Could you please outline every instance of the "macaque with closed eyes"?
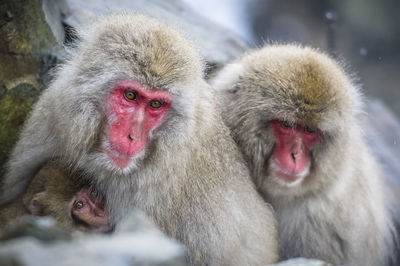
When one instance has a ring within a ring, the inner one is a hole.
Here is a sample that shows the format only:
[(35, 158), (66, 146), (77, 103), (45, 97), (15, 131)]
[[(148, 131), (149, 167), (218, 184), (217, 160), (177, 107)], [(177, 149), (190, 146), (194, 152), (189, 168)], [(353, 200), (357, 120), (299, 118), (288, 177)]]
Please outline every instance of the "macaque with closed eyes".
[(264, 265), (277, 261), (276, 223), (270, 206), (257, 194), (244, 161), (219, 114), (214, 93), (203, 79), (203, 62), (192, 44), (176, 31), (152, 19), (139, 15), (120, 14), (105, 17), (93, 23), (89, 29), (80, 36), (81, 42), (71, 52), (71, 58), (59, 70), (53, 82), (40, 98), (25, 126), (8, 165), (8, 171), (1, 188), (1, 202), (5, 202), (22, 192), (38, 167), (48, 159), (59, 158), (60, 163), (74, 171), (79, 169), (92, 186), (105, 197), (106, 210), (112, 222), (117, 224), (131, 208), (136, 207), (143, 211), (167, 234), (186, 244), (189, 265)]
[(359, 90), (340, 65), (328, 56), (313, 49), (294, 45), (268, 45), (261, 49), (253, 51), (223, 68), (212, 81), (221, 99), (222, 115), (240, 149), (245, 157), (257, 188), (266, 201), (272, 204), (275, 210), (279, 226), (280, 259), (299, 257), (318, 258), (337, 265), (384, 265), (389, 262), (393, 251), (393, 227), (384, 190), (382, 176), (376, 162), (365, 143), (362, 130), (359, 123), (362, 106), (362, 101)]

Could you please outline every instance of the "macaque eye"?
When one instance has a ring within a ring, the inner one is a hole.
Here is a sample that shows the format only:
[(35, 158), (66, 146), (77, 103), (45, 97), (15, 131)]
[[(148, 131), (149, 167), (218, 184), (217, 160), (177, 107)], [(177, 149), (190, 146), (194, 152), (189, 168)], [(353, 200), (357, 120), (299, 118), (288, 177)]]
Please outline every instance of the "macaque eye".
[(84, 207), (84, 203), (82, 201), (78, 200), (79, 201), (75, 201), (74, 206), (75, 209), (82, 209)]
[(304, 129), (305, 132), (312, 134), (317, 132), (317, 129), (312, 127), (305, 126)]
[(125, 90), (124, 95), (126, 98), (126, 99), (135, 101), (136, 99), (136, 93), (134, 91), (130, 90), (126, 89), (128, 90)]
[(154, 100), (150, 102), (150, 106), (155, 109), (157, 109), (161, 107), (162, 105), (162, 103), (161, 102), (157, 100)]
[(287, 129), (292, 128), (292, 125), (288, 122), (284, 121), (280, 121), (281, 128), (282, 127)]

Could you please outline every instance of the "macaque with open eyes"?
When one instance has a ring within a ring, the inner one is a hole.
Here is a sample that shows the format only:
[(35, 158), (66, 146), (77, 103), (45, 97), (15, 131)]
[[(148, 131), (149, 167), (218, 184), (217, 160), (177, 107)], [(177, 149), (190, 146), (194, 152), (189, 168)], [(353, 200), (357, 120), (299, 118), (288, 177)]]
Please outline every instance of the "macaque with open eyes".
[(318, 258), (335, 265), (385, 265), (390, 262), (394, 251), (393, 244), (394, 234), (389, 207), (390, 203), (385, 197), (383, 181), (378, 165), (366, 146), (361, 128), (359, 124), (362, 102), (359, 91), (338, 63), (324, 54), (312, 49), (293, 45), (268, 45), (262, 49), (251, 52), (223, 68), (211, 82), (221, 99), (222, 116), (244, 156), (252, 173), (253, 180), (264, 199), (274, 207), (279, 226), (280, 260), (296, 257)]
[(132, 208), (138, 208), (150, 217), (161, 230), (185, 244), (190, 265), (266, 265), (277, 260), (276, 222), (271, 207), (264, 202), (255, 189), (244, 161), (219, 113), (214, 93), (203, 79), (204, 65), (194, 46), (177, 32), (152, 19), (124, 14), (105, 17), (93, 23), (87, 31), (81, 34), (81, 42), (71, 52), (71, 58), (61, 67), (50, 87), (43, 93), (26, 124), (8, 165), (8, 171), (1, 188), (0, 201), (4, 203), (22, 192), (38, 167), (50, 159), (56, 158), (63, 166), (73, 171), (81, 172), (86, 181), (105, 197), (106, 210), (112, 223), (117, 225)]
[(12, 221), (24, 215), (45, 216), (51, 216), (63, 227), (70, 230), (88, 230), (100, 232), (110, 232), (113, 228), (108, 220), (108, 216), (104, 209), (104, 204), (102, 199), (94, 196), (88, 189), (74, 183), (70, 176), (71, 174), (56, 163), (49, 162), (34, 176), (25, 193), (19, 198), (10, 204), (0, 210), (0, 229)]

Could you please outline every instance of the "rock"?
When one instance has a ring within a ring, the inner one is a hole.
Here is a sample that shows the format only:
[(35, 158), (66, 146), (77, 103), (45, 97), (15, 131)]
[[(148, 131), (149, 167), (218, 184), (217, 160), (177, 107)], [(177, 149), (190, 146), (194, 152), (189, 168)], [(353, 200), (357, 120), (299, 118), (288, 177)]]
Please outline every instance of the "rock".
[(242, 54), (247, 46), (242, 40), (232, 33), (209, 21), (199, 15), (183, 2), (178, 0), (165, 1), (161, 0), (118, 0), (110, 2), (105, 0), (88, 0), (84, 1), (78, 0), (66, 0), (70, 11), (65, 11), (66, 15), (64, 22), (78, 30), (88, 24), (91, 19), (113, 12), (138, 12), (155, 18), (175, 28), (179, 29), (198, 46), (200, 52), (207, 62), (209, 66), (209, 71), (226, 63)]
[(12, 147), (17, 140), (19, 130), (31, 108), (32, 104), (36, 101), (41, 91), (46, 87), (48, 78), (47, 72), (56, 63), (62, 48), (59, 42), (63, 42), (64, 34), (62, 28), (60, 11), (54, 11), (56, 0), (2, 0), (0, 4), (0, 178), (4, 171), (4, 164)]
[(71, 232), (68, 231), (59, 226), (53, 218), (49, 217), (38, 218), (31, 216), (25, 216), (17, 220), (13, 223), (10, 223), (4, 230), (0, 238), (0, 241), (4, 242), (9, 240), (21, 238), (29, 236), (35, 238), (44, 242), (51, 242), (59, 240), (67, 240), (71, 239)]
[(331, 266), (333, 265), (319, 260), (314, 259), (298, 258), (293, 258), (295, 259), (291, 259), (275, 264), (269, 266)]
[[(112, 235), (86, 234), (74, 234), (72, 239), (59, 239), (50, 244), (35, 235), (29, 234), (34, 237), (22, 237), (14, 238), (5, 242), (0, 245), (0, 265), (36, 266), (34, 265), (48, 266), (58, 265), (60, 266), (75, 265), (112, 266), (116, 265), (120, 266), (137, 265), (155, 266), (161, 265), (170, 266), (181, 266), (185, 265), (185, 255), (183, 247), (175, 241), (168, 238), (155, 228), (140, 212), (134, 211), (121, 225), (121, 230)], [(49, 218), (40, 218), (36, 220), (36, 225), (45, 223), (49, 223)]]
[(13, 85), (8, 88), (3, 84), (2, 91), (0, 94), (0, 177), (2, 174), (3, 170), (2, 166), (5, 162), (15, 142), (17, 141), (19, 129), (22, 127), (23, 123), (33, 104), (37, 100), (41, 90), (36, 80), (21, 80), (16, 82), (15, 86)]

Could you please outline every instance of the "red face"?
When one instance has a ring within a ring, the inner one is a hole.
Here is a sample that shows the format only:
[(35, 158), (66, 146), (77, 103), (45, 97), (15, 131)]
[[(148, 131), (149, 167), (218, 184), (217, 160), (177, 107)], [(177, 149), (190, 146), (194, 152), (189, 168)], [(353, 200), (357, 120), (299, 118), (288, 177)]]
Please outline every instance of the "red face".
[(272, 121), (272, 127), (273, 133), (276, 139), (276, 146), (273, 152), (270, 169), (275, 176), (288, 183), (293, 182), (307, 175), (310, 164), (310, 150), (320, 137), (321, 135), (320, 131), (312, 129), (306, 126), (299, 124), (292, 126), (284, 122)]
[(107, 133), (107, 138), (110, 145), (109, 150), (107, 150), (107, 154), (115, 166), (121, 169), (127, 167), (132, 158), (143, 150), (146, 146), (151, 130), (160, 125), (163, 118), (167, 112), (172, 102), (172, 98), (170, 94), (164, 91), (157, 91), (147, 89), (139, 83), (132, 81), (124, 81), (117, 84), (111, 93), (107, 101), (109, 116), (113, 119), (109, 127)]

